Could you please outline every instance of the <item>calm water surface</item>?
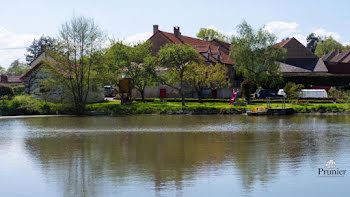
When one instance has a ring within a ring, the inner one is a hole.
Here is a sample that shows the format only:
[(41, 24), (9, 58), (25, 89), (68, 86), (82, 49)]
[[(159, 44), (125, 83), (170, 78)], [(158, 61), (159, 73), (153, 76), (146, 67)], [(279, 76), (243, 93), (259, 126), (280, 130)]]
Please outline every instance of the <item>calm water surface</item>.
[[(25, 118), (0, 118), (0, 197), (31, 196), (35, 197), (76, 196), (199, 196), (320, 196), (350, 196), (350, 115), (314, 116), (256, 117), (223, 115), (207, 116), (151, 116), (101, 117), (47, 117)], [(333, 159), (336, 163), (336, 168), (349, 170), (344, 177), (318, 177), (318, 168), (324, 168), (327, 161)]]

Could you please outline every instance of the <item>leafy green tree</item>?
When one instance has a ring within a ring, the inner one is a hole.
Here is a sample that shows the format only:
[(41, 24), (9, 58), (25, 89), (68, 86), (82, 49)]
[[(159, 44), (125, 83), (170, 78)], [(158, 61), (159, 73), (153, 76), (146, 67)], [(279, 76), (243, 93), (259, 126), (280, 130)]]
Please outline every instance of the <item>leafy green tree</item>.
[(300, 92), (304, 87), (304, 85), (300, 84), (296, 84), (292, 82), (288, 82), (284, 88), (283, 89), (286, 94), (287, 97), (290, 98), (299, 98), (300, 96)]
[(280, 47), (276, 46), (276, 36), (268, 32), (261, 28), (258, 30), (253, 30), (251, 26), (244, 22), (238, 26), (238, 35), (234, 37), (233, 36), (230, 54), (231, 58), (235, 60), (235, 67), (238, 73), (238, 74), (242, 74), (244, 78), (249, 79), (255, 82), (260, 87), (266, 84), (270, 84), (272, 85), (278, 83), (281, 79), (279, 71), (279, 65), (278, 61), (282, 61), (284, 59), (286, 51)]
[(307, 48), (309, 48), (314, 54), (316, 49), (316, 48), (319, 41), (319, 37), (318, 37), (313, 33), (312, 33), (308, 35), (307, 40)]
[(5, 68), (0, 65), (0, 74), (5, 74), (6, 70)]
[(26, 64), (19, 61), (19, 59), (18, 59), (14, 61), (10, 64), (10, 65), (6, 72), (7, 74), (12, 75), (20, 75), (24, 74), (29, 71), (30, 67), (30, 66)]
[(350, 45), (345, 45), (343, 49), (346, 50), (350, 50)]
[(28, 54), (25, 54), (27, 63), (29, 64), (30, 63), (35, 59), (45, 50), (55, 50), (57, 41), (56, 39), (49, 36), (45, 36), (43, 35), (37, 40), (38, 39), (34, 39), (32, 43), (27, 49)]
[(338, 42), (331, 37), (325, 37), (327, 38), (320, 39), (318, 43), (316, 48), (315, 53), (318, 57), (322, 57), (323, 56), (327, 53), (337, 49), (339, 50), (343, 49), (343, 48), (342, 44)]
[(226, 41), (228, 40), (227, 36), (226, 36), (223, 34), (213, 29), (209, 28), (201, 28), (197, 34), (197, 37), (203, 40), (208, 39), (210, 41), (214, 39), (223, 40), (221, 41)]
[[(88, 96), (92, 89), (98, 88), (98, 82), (96, 76), (103, 73), (97, 73), (96, 68), (101, 64), (100, 54), (101, 44), (104, 38), (103, 33), (98, 26), (94, 23), (93, 19), (82, 17), (74, 17), (63, 24), (59, 32), (59, 36), (60, 48), (55, 52), (51, 52), (50, 55), (54, 57), (55, 61), (48, 62), (51, 74), (52, 77), (48, 80), (63, 88), (72, 99), (75, 112), (78, 116), (85, 112), (85, 108)], [(47, 88), (47, 89), (51, 90), (50, 83)]]
[(251, 94), (252, 94), (256, 91), (257, 87), (256, 83), (254, 81), (247, 79), (245, 79), (241, 84), (242, 96), (245, 98), (248, 103), (250, 102)]
[(229, 86), (229, 82), (227, 73), (228, 71), (227, 67), (221, 64), (217, 64), (213, 65), (212, 64), (208, 64), (202, 61), (198, 62), (195, 62), (191, 63), (189, 68), (184, 74), (185, 81), (190, 84), (194, 87), (198, 95), (199, 100), (200, 104), (202, 101), (202, 95), (204, 88), (211, 87), (215, 88), (215, 89)]
[(122, 75), (127, 74), (131, 79), (131, 83), (132, 89), (135, 89), (140, 92), (143, 102), (144, 100), (144, 92), (146, 87), (154, 84), (155, 80), (155, 76), (156, 58), (151, 56), (150, 48), (151, 44), (148, 40), (147, 42), (141, 43), (133, 47), (127, 45), (122, 42), (114, 42), (111, 46), (107, 51), (104, 57), (104, 65), (100, 67), (101, 73), (105, 73), (102, 80), (107, 84), (117, 84), (119, 79)]
[(127, 68), (127, 73), (130, 78), (131, 78), (131, 82), (132, 88), (134, 88), (140, 92), (142, 99), (143, 102), (145, 102), (145, 98), (144, 94), (145, 92), (145, 88), (148, 86), (152, 86), (156, 81), (155, 72), (156, 62), (156, 58), (152, 56), (150, 51), (151, 43), (148, 41), (146, 42), (138, 45), (134, 47), (129, 51), (130, 57), (131, 62)]
[[(159, 77), (160, 81), (165, 84), (179, 91), (182, 99), (182, 105), (185, 106), (184, 96), (185, 98), (184, 89), (185, 82), (184, 77), (185, 72), (189, 69), (192, 62), (198, 62), (199, 58), (197, 51), (189, 45), (167, 44), (159, 50), (158, 55), (158, 61), (161, 66), (168, 68), (167, 72), (171, 77), (169, 78), (175, 79), (169, 82), (168, 78), (165, 78), (164, 75)], [(180, 82), (180, 87), (175, 86), (175, 82)]]
[(131, 62), (130, 56), (130, 52), (132, 48), (132, 47), (125, 45), (123, 42), (119, 41), (112, 41), (111, 45), (110, 46), (106, 51), (103, 56), (103, 63), (98, 67), (97, 68), (98, 73), (103, 73), (103, 75), (101, 75), (97, 76), (102, 83), (106, 85), (108, 84), (111, 85), (117, 85), (122, 74), (125, 68), (129, 66)]

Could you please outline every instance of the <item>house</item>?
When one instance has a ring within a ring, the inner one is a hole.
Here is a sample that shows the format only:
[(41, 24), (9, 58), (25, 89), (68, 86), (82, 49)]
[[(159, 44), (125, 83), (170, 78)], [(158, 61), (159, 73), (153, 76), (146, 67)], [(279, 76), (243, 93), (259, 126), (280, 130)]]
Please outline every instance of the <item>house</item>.
[(22, 75), (9, 75), (4, 74), (0, 75), (0, 84), (5, 85), (9, 85), (13, 86), (20, 85), (22, 84), (22, 80), (21, 79)]
[[(25, 87), (25, 93), (35, 95), (40, 98), (53, 102), (66, 102), (71, 100), (70, 96), (67, 96), (67, 91), (64, 90), (63, 87), (57, 87), (53, 90), (47, 91), (44, 90), (43, 80), (47, 79), (51, 75), (43, 69), (46, 66), (45, 61), (56, 61), (47, 53), (43, 51), (37, 58), (33, 60), (30, 64), (31, 69), (25, 74), (21, 78)], [(90, 90), (87, 100), (88, 100), (88, 103), (99, 102), (104, 101), (104, 91), (102, 87), (98, 87), (98, 88)]]
[[(233, 60), (229, 57), (230, 44), (217, 40), (208, 41), (182, 35), (179, 27), (174, 27), (174, 31), (171, 33), (159, 30), (159, 25), (153, 25), (153, 35), (148, 39), (152, 44), (151, 51), (152, 55), (156, 55), (160, 49), (162, 47), (169, 43), (180, 44), (187, 44), (193, 47), (197, 51), (200, 58), (204, 61), (211, 64), (220, 63), (226, 65), (228, 69), (228, 75), (233, 88), (239, 88), (240, 82), (235, 75), (235, 71), (233, 65)], [(147, 88), (146, 93), (146, 97), (159, 97), (161, 92), (165, 91), (168, 97), (179, 97), (179, 94), (173, 93), (175, 90), (169, 87), (159, 84), (159, 86)], [(223, 88), (216, 90), (212, 91), (209, 87), (204, 94), (211, 95), (212, 97), (223, 98), (230, 98), (232, 94), (232, 88)], [(192, 97), (196, 98), (197, 94), (192, 87), (188, 86), (185, 90), (186, 97)]]
[(291, 81), (292, 82), (303, 84), (308, 87), (315, 86), (335, 86), (348, 85), (350, 81), (350, 69), (343, 63), (349, 60), (345, 58), (346, 52), (339, 53), (333, 52), (328, 54), (322, 58), (317, 57), (314, 53), (293, 37), (276, 44), (287, 51), (285, 59), (283, 62), (280, 62), (280, 71), (282, 74), (285, 82)]

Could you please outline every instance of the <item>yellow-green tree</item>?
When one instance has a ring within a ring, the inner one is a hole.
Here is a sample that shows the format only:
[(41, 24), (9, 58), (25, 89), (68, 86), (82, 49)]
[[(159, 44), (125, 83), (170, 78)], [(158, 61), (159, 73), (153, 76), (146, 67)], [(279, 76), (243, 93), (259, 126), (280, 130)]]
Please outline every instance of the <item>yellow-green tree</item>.
[[(230, 54), (231, 58), (235, 61), (235, 67), (238, 73), (238, 74), (242, 74), (244, 78), (249, 79), (255, 82), (255, 84), (261, 87), (262, 86), (269, 88), (275, 86), (282, 80), (281, 75), (279, 71), (279, 64), (278, 62), (283, 60), (285, 56), (286, 51), (280, 47), (276, 45), (276, 36), (273, 34), (268, 32), (262, 28), (255, 30), (248, 24), (244, 21), (243, 23), (238, 26), (238, 32), (237, 36), (233, 37), (232, 42)], [(266, 85), (271, 86), (271, 87), (266, 87)]]
[(227, 72), (227, 67), (224, 65), (218, 63), (214, 65), (213, 64), (209, 64), (202, 61), (198, 62), (195, 62), (191, 63), (189, 69), (185, 72), (184, 77), (185, 75), (185, 81), (193, 86), (198, 94), (199, 102), (202, 102), (202, 95), (204, 88), (210, 87), (215, 89), (229, 86), (229, 82)]
[[(160, 66), (168, 68), (167, 74), (165, 76), (159, 76), (160, 81), (164, 84), (169, 86), (179, 91), (181, 95), (182, 101), (182, 105), (185, 106), (184, 95), (184, 81), (185, 83), (184, 77), (184, 73), (191, 67), (190, 65), (194, 62), (198, 62), (199, 58), (198, 52), (192, 47), (189, 45), (167, 44), (159, 50), (158, 55), (158, 62)], [(176, 86), (177, 83), (180, 83), (180, 87)], [(170, 81), (169, 79), (174, 79)]]
[(228, 37), (221, 33), (213, 29), (209, 28), (201, 28), (197, 34), (197, 37), (203, 40), (208, 39), (208, 41), (210, 41), (214, 39), (217, 39), (223, 41), (227, 41), (228, 39)]
[(325, 53), (331, 52), (331, 51), (339, 49), (338, 50), (344, 49), (343, 48), (342, 44), (338, 42), (331, 37), (325, 37), (327, 38), (320, 39), (318, 43), (316, 48), (315, 53), (318, 57), (321, 57), (325, 55)]

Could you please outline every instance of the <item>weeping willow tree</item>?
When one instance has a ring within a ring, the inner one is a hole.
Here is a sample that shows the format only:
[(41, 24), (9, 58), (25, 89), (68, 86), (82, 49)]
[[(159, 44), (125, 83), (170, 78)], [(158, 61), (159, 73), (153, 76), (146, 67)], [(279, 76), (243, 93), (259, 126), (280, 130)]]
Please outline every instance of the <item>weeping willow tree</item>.
[(279, 69), (279, 64), (278, 62), (283, 60), (285, 56), (286, 51), (280, 47), (276, 45), (276, 37), (274, 34), (270, 33), (262, 28), (258, 30), (254, 30), (246, 21), (237, 26), (238, 34), (232, 38), (232, 43), (230, 53), (230, 55), (233, 59), (235, 63), (235, 67), (238, 73), (243, 75), (244, 78), (249, 79), (255, 82), (258, 86), (263, 87), (272, 88), (281, 82), (282, 78)]

